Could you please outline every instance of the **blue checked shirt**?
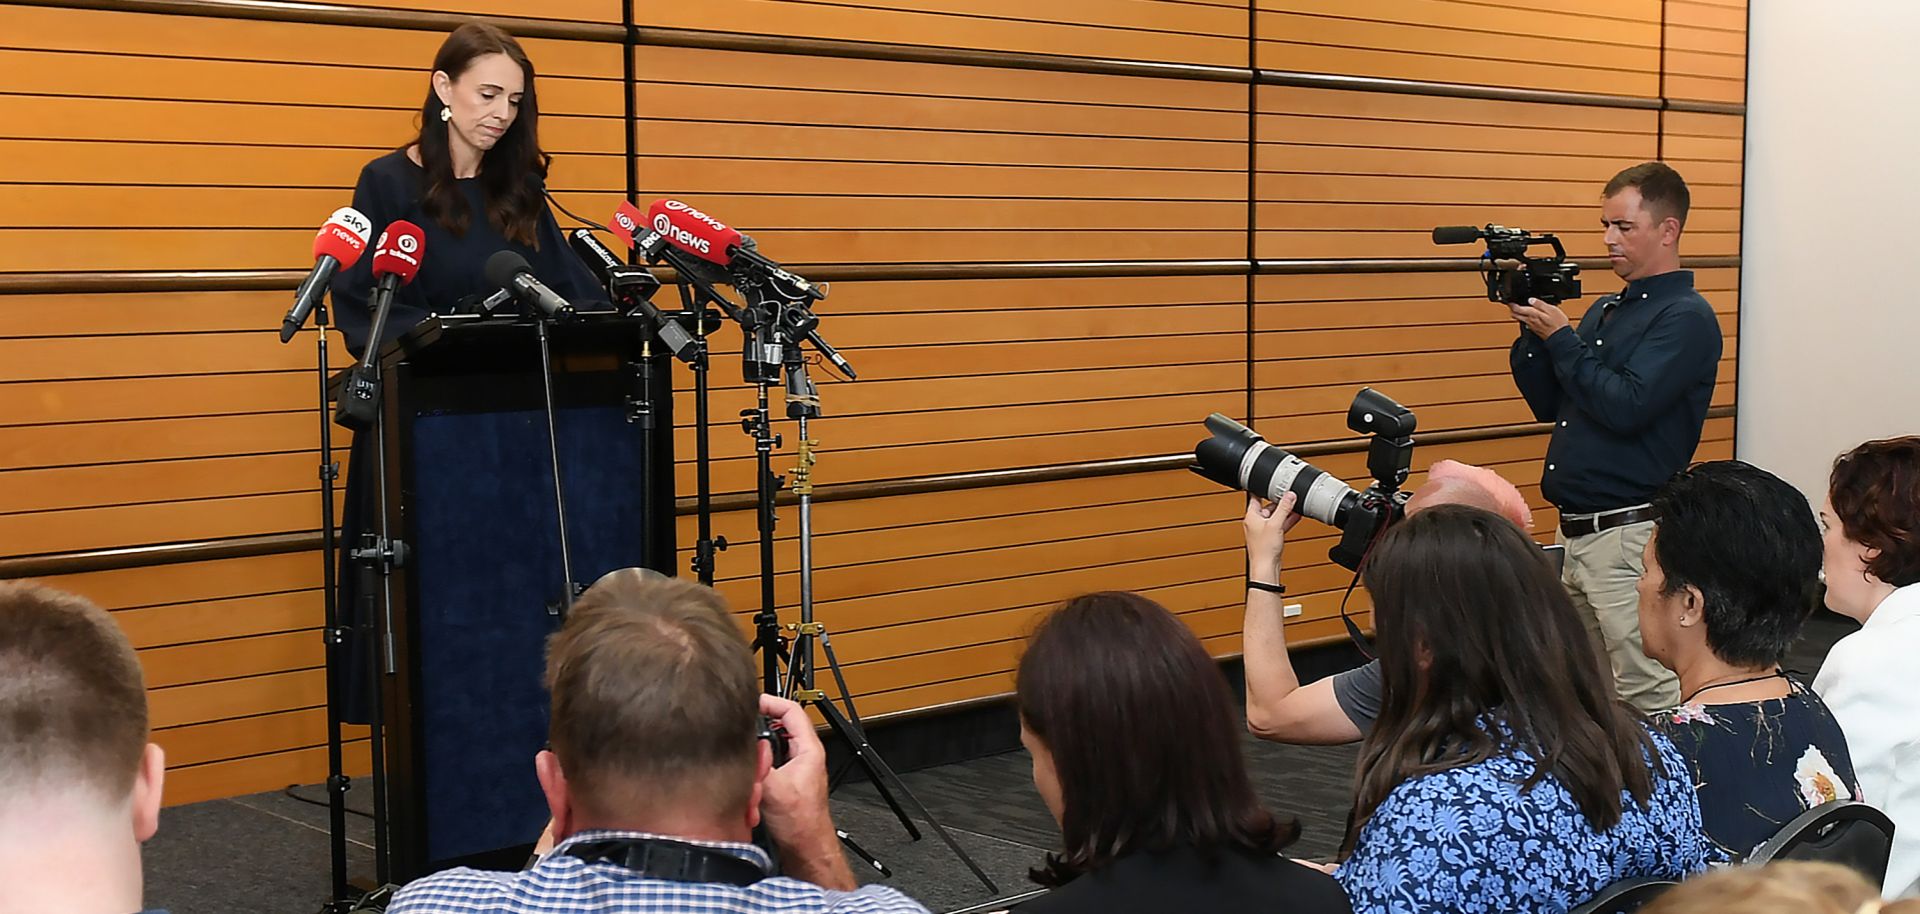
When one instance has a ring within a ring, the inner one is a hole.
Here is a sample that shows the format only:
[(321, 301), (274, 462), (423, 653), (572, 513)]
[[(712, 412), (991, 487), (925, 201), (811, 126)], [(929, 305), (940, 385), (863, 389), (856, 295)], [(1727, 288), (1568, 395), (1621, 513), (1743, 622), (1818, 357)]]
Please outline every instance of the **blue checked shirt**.
[[(673, 914), (814, 914), (927, 914), (926, 908), (890, 887), (868, 885), (853, 892), (834, 891), (778, 875), (745, 887), (715, 883), (683, 883), (643, 877), (615, 863), (588, 863), (562, 852), (577, 842), (618, 838), (668, 837), (625, 831), (586, 831), (570, 837), (528, 869), (517, 873), (457, 868), (425, 877), (402, 888), (388, 909), (389, 914)], [(770, 868), (768, 856), (754, 845), (728, 842), (694, 842), (672, 837), (668, 839), (715, 848)]]

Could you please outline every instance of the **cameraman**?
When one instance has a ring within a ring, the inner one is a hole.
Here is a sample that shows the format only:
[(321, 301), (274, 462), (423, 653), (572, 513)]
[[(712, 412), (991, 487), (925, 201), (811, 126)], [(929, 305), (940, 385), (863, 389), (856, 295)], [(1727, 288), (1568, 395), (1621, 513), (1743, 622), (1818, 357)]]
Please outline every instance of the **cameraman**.
[[(551, 832), (559, 844), (525, 871), (507, 874), (459, 868), (428, 876), (400, 890), (390, 914), (539, 914), (562, 911), (637, 914), (695, 911), (898, 914), (924, 914), (925, 909), (890, 887), (856, 888), (828, 811), (824, 751), (804, 710), (788, 700), (758, 694), (753, 658), (719, 595), (708, 587), (627, 568), (607, 575), (580, 597), (548, 645), (547, 680), (552, 695), (551, 750), (538, 753), (534, 765), (553, 817)], [(784, 723), (792, 755), (784, 765), (771, 767), (771, 747), (758, 738), (760, 713)], [(767, 854), (749, 841), (753, 827), (764, 821), (792, 877), (772, 874)]]
[(1574, 326), (1561, 307), (1536, 299), (1508, 308), (1523, 328), (1511, 351), (1512, 377), (1537, 419), (1555, 423), (1542, 475), (1542, 493), (1560, 512), (1559, 540), (1568, 547), (1562, 578), (1596, 643), (1608, 656), (1620, 696), (1646, 713), (1674, 706), (1679, 697), (1674, 675), (1642, 652), (1635, 585), (1643, 570), (1642, 553), (1654, 527), (1649, 498), (1666, 480), (1689, 465), (1699, 443), (1722, 352), (1721, 330), (1711, 307), (1694, 289), (1693, 272), (1680, 269), (1679, 243), (1691, 200), (1682, 176), (1663, 163), (1649, 162), (1620, 171), (1603, 189), (1602, 222), (1612, 270), (1628, 283), (1621, 293), (1599, 299)]

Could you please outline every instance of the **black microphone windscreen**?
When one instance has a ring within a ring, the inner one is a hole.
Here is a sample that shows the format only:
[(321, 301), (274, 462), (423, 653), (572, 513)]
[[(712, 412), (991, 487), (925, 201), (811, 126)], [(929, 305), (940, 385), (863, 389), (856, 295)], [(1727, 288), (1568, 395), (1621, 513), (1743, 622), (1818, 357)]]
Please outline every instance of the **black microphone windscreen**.
[(1483, 231), (1477, 226), (1442, 226), (1432, 229), (1432, 243), (1442, 245), (1471, 243), (1480, 239)]
[(490, 256), (484, 267), (484, 275), (488, 283), (504, 288), (511, 285), (514, 277), (522, 273), (530, 273), (532, 269), (524, 257), (510, 250), (501, 250)]

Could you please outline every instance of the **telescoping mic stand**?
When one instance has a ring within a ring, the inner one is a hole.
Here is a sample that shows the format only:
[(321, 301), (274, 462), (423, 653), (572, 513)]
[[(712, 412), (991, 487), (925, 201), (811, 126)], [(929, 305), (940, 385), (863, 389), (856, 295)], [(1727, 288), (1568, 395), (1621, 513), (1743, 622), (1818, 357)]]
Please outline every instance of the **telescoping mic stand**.
[(684, 350), (675, 351), (694, 373), (695, 421), (696, 518), (697, 534), (690, 567), (702, 585), (714, 585), (717, 554), (728, 549), (726, 538), (713, 534), (710, 424), (709, 335), (717, 327), (720, 316), (706, 307), (713, 304), (744, 327), (751, 321), (744, 311), (719, 293), (714, 283), (727, 281), (725, 275), (675, 250), (656, 233), (648, 238), (635, 239), (635, 253), (650, 262), (667, 264), (676, 270), (683, 309), (680, 313), (660, 312), (663, 331), (670, 321), (692, 329), (691, 340)]
[[(818, 710), (831, 729), (850, 746), (851, 754), (914, 841), (922, 835), (894, 792), (898, 793), (991, 893), (999, 889), (869, 743), (824, 625), (814, 620), (812, 545), (812, 475), (818, 443), (810, 438), (809, 420), (821, 416), (818, 392), (808, 375), (802, 340), (814, 341), (837, 365), (850, 369), (817, 335), (818, 320), (808, 303), (825, 298), (825, 289), (800, 279), (757, 256), (735, 259), (734, 284), (748, 300), (744, 372), (758, 388), (757, 407), (743, 411), (743, 429), (754, 437), (758, 467), (757, 506), (761, 552), (762, 609), (755, 616), (755, 649), (761, 651), (770, 691)], [(783, 379), (787, 388), (787, 415), (797, 423), (799, 461), (792, 478), (799, 506), (801, 621), (783, 629), (777, 616), (774, 587), (773, 541), (777, 493), (783, 482), (771, 469), (771, 453), (781, 440), (771, 432), (768, 387)], [(826, 657), (846, 711), (815, 685), (814, 651), (816, 641)], [(777, 660), (786, 659), (788, 676), (784, 684), (777, 682)], [(885, 867), (855, 847), (856, 851), (884, 874)], [(790, 651), (785, 631), (795, 634)]]

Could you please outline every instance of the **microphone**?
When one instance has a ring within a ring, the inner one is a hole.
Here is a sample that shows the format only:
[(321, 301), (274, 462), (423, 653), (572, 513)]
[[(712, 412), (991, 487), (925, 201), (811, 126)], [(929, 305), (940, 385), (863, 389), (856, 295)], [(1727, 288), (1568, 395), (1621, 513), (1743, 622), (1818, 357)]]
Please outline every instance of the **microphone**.
[(643, 219), (643, 215), (634, 204), (623, 199), (609, 225), (609, 232), (625, 247), (633, 247)]
[(646, 268), (624, 263), (598, 240), (590, 229), (580, 228), (570, 233), (569, 238), (574, 250), (603, 283), (617, 303), (640, 313), (653, 323), (657, 338), (675, 357), (692, 365), (697, 356), (696, 341), (679, 322), (666, 316), (648, 300), (661, 284)]
[(1480, 240), (1485, 234), (1481, 227), (1471, 226), (1443, 226), (1432, 229), (1432, 240), (1435, 245), (1465, 244)]
[(723, 267), (731, 266), (735, 249), (744, 246), (744, 235), (701, 211), (677, 200), (663, 199), (652, 203), (648, 213), (649, 225), (669, 243), (683, 251)]
[[(758, 281), (772, 280), (787, 287), (789, 292), (817, 300), (826, 298), (825, 289), (783, 269), (778, 263), (759, 253), (751, 239), (707, 214), (680, 201), (665, 199), (654, 202), (648, 209), (652, 228), (671, 246), (739, 273), (751, 269), (759, 274)], [(812, 345), (850, 380), (858, 378), (850, 363), (822, 338), (817, 329), (818, 319), (803, 307), (798, 311), (807, 317), (804, 321), (787, 320), (789, 331)]]
[(375, 246), (371, 269), (376, 281), (372, 298), (373, 318), (368, 340), (360, 362), (350, 372), (341, 392), (335, 418), (339, 424), (358, 430), (370, 427), (377, 416), (379, 391), (375, 378), (375, 366), (383, 334), (397, 289), (413, 280), (420, 268), (424, 252), (424, 234), (418, 226), (406, 220), (399, 220), (390, 224), (381, 234)]
[(525, 258), (510, 250), (501, 250), (490, 256), (484, 268), (484, 274), (488, 282), (512, 292), (515, 297), (538, 308), (549, 316), (565, 316), (573, 313), (572, 305), (532, 275), (531, 268)]
[(281, 343), (287, 343), (304, 325), (309, 315), (324, 293), (333, 274), (338, 270), (353, 267), (363, 253), (370, 239), (371, 225), (367, 217), (351, 207), (343, 207), (336, 210), (319, 230), (313, 245), (314, 267), (296, 291), (294, 304), (283, 320), (280, 336)]

